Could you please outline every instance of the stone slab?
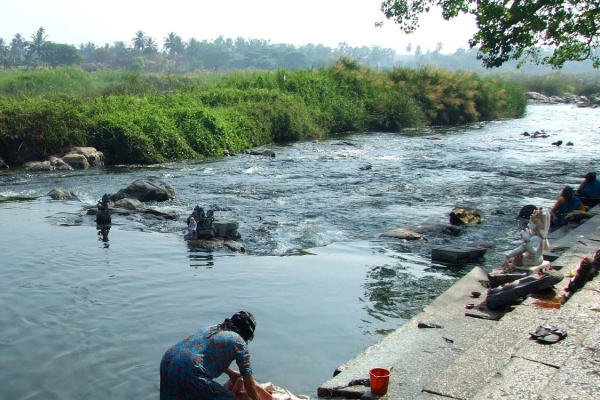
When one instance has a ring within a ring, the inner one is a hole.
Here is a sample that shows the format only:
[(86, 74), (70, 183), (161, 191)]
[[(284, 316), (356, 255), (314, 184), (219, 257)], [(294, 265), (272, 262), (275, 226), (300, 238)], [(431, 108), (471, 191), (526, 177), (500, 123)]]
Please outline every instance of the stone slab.
[[(528, 333), (532, 328), (532, 319), (538, 318), (538, 311), (530, 307), (517, 307), (514, 311), (508, 314), (497, 324), (495, 329), (489, 331), (478, 340), (465, 354), (458, 358), (446, 369), (424, 387), (425, 391), (436, 394), (459, 399), (472, 399), (480, 391), (489, 384), (490, 380), (504, 369), (524, 342), (528, 340)], [(550, 314), (557, 314), (557, 310), (545, 310)]]
[(541, 393), (540, 399), (547, 400), (572, 399), (572, 400), (595, 399), (599, 397), (600, 391), (600, 320), (593, 327), (588, 335), (583, 342), (581, 347), (576, 350), (574, 354), (557, 373), (555, 379), (552, 380)]
[[(551, 325), (556, 326), (567, 331), (568, 334), (566, 338), (556, 343), (550, 345), (546, 344), (541, 344), (535, 340), (530, 340), (524, 343), (515, 356), (540, 363), (543, 363), (557, 368), (562, 366), (582, 344), (584, 340), (588, 335), (591, 329), (598, 320), (600, 315), (597, 311), (593, 311), (594, 308), (600, 305), (600, 293), (592, 291), (579, 291), (565, 303), (561, 309), (555, 311), (555, 313), (549, 313), (544, 309), (537, 309), (538, 314), (554, 315), (538, 325)], [(531, 327), (531, 330), (535, 329), (536, 325)]]
[(429, 393), (427, 392), (421, 392), (416, 398), (416, 400), (439, 400), (452, 399), (452, 398)]
[(479, 259), (484, 256), (488, 249), (483, 248), (460, 246), (442, 246), (432, 248), (431, 258), (435, 261), (440, 261), (444, 262), (457, 263), (468, 261), (473, 261)]
[[(486, 289), (482, 284), (482, 282), (487, 282), (488, 279), (487, 274), (481, 267), (475, 267), (467, 274), (456, 283), (425, 307), (424, 312), (433, 313), (440, 309), (444, 308), (449, 304), (456, 302), (458, 300), (466, 300), (465, 296), (475, 291), (484, 293)], [(470, 301), (465, 301), (465, 304), (475, 302), (472, 300)]]
[(541, 265), (533, 266), (519, 266), (515, 267), (516, 271), (519, 272), (524, 272), (530, 275), (536, 274), (539, 270), (544, 270), (550, 266), (552, 264), (548, 261), (544, 260)]
[(556, 260), (556, 259), (560, 257), (559, 255), (551, 252), (544, 252), (543, 255), (543, 259), (546, 261), (552, 262)]
[(505, 367), (494, 376), (484, 388), (473, 397), (473, 400), (492, 400), (509, 399), (530, 400), (538, 399), (539, 393), (543, 390), (556, 374), (559, 369), (534, 362), (517, 358), (513, 358)]

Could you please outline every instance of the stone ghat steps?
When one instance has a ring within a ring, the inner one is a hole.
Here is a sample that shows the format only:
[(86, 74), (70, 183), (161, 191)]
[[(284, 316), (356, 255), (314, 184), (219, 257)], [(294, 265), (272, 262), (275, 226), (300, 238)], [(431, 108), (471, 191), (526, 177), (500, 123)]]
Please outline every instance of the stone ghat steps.
[[(590, 399), (596, 397), (584, 387), (576, 384), (581, 380), (567, 368), (562, 368), (574, 363), (569, 361), (593, 351), (594, 346), (600, 351), (600, 317), (596, 307), (600, 306), (600, 291), (596, 282), (590, 282), (588, 287), (577, 293), (559, 309), (541, 308), (535, 305), (538, 300), (530, 297), (501, 319), (494, 329), (487, 332), (439, 375), (424, 385), (423, 391), (428, 393), (456, 399), (500, 399), (557, 398), (575, 398)], [(528, 332), (533, 331), (539, 325), (554, 325), (567, 330), (568, 336), (563, 340), (552, 345), (540, 343), (529, 338)], [(573, 384), (560, 387), (552, 387), (555, 381)], [(563, 280), (557, 287), (557, 291), (562, 291), (568, 282)], [(596, 377), (595, 391), (600, 390), (600, 377)], [(600, 352), (596, 357), (596, 363), (600, 362)], [(587, 342), (596, 344), (588, 348)], [(596, 371), (600, 372), (600, 368), (596, 364)], [(576, 393), (581, 397), (573, 397)], [(593, 358), (588, 361), (593, 364)]]
[[(416, 316), (400, 328), (341, 367), (342, 372), (318, 388), (319, 398), (375, 398), (365, 386), (344, 387), (353, 379), (368, 378), (369, 369), (375, 367), (392, 368), (388, 392), (384, 399), (560, 399), (595, 399), (600, 391), (600, 286), (598, 277), (576, 293), (559, 309), (541, 307), (540, 300), (531, 296), (505, 315), (486, 311), (480, 312), (477, 306), (482, 300), (471, 298), (470, 293), (474, 291), (485, 293), (480, 281), (488, 278), (483, 270), (475, 268)], [(561, 240), (562, 254), (553, 264), (562, 266), (565, 272), (578, 267), (583, 256), (592, 256), (600, 247), (600, 216), (596, 216), (565, 235)], [(548, 345), (529, 339), (529, 334), (539, 325), (555, 325), (568, 331), (568, 336), (560, 342)], [(418, 321), (438, 324), (444, 328), (418, 328)], [(557, 293), (563, 293), (569, 280), (565, 279), (556, 286)], [(466, 303), (475, 303), (474, 313), (464, 308)]]

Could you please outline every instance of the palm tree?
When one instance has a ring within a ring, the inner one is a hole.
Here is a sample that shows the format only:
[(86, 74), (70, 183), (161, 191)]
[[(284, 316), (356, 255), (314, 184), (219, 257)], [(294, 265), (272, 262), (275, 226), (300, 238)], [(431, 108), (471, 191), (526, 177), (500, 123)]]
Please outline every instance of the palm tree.
[(143, 54), (149, 56), (157, 53), (158, 51), (158, 43), (155, 39), (151, 37), (147, 37), (145, 43), (145, 47), (143, 50)]
[(142, 52), (146, 46), (146, 43), (148, 38), (146, 37), (144, 32), (140, 30), (136, 32), (135, 36), (131, 39), (135, 51), (139, 51)]
[(1, 38), (0, 36), (0, 55), (6, 55), (7, 51), (8, 51), (8, 47), (7, 43), (4, 38)]
[(23, 57), (25, 47), (26, 43), (23, 37), (20, 33), (17, 33), (11, 41), (10, 50), (11, 55), (15, 57), (15, 58), (22, 59)]
[(131, 48), (128, 48), (124, 41), (118, 41), (113, 44), (112, 50), (115, 56), (114, 61), (116, 66), (120, 68), (125, 66), (131, 61), (132, 57), (130, 53)]
[(45, 35), (45, 30), (42, 26), (36, 31), (31, 36), (32, 41), (28, 43), (28, 49), (32, 52), (37, 54), (38, 60), (41, 60), (45, 56), (47, 45), (46, 38), (47, 40), (48, 35)]
[(167, 54), (171, 57), (182, 54), (185, 48), (185, 43), (180, 36), (174, 33), (175, 32), (170, 32), (167, 37), (164, 38), (164, 42), (163, 49), (169, 53)]

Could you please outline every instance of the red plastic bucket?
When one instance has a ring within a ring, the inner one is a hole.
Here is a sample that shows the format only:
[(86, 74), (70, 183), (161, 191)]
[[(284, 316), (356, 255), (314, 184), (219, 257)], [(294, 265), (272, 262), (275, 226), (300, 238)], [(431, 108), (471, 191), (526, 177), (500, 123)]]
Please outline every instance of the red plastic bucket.
[(371, 393), (379, 395), (383, 395), (387, 393), (390, 375), (390, 371), (386, 369), (382, 368), (374, 368), (369, 371), (370, 377), (370, 385)]

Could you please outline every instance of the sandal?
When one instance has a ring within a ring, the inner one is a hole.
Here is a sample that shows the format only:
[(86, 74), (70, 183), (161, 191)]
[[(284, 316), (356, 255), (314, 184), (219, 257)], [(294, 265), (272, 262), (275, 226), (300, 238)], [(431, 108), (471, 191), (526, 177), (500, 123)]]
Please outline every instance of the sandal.
[(567, 336), (567, 332), (565, 330), (561, 330), (555, 326), (538, 326), (535, 331), (529, 333), (530, 337), (544, 343), (548, 343), (550, 344), (555, 343), (563, 339)]
[(559, 330), (551, 334), (548, 335), (541, 338), (536, 339), (540, 342), (548, 344), (552, 344), (557, 342), (563, 339), (567, 336), (567, 332), (563, 330)]

